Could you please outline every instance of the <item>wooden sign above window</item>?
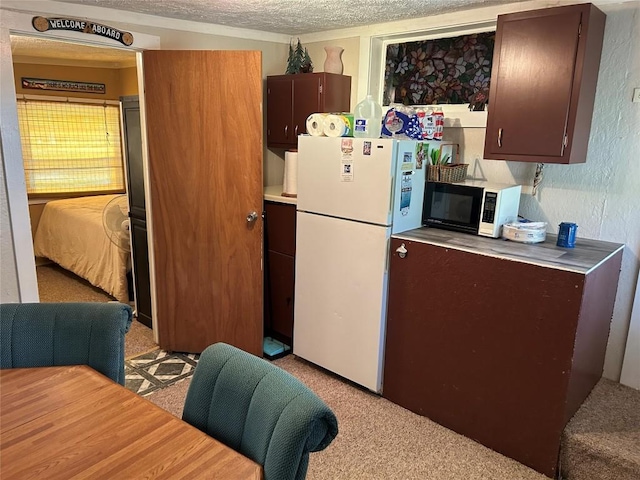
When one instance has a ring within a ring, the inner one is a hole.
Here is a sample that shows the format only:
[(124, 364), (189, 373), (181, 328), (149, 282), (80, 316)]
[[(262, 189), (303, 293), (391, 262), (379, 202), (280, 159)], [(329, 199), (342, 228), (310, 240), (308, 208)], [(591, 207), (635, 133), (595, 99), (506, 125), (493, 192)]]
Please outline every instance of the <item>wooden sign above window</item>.
[(50, 30), (63, 30), (80, 32), (98, 35), (118, 41), (126, 46), (132, 45), (134, 39), (132, 33), (121, 31), (112, 27), (79, 19), (61, 17), (49, 18), (38, 16), (32, 18), (32, 24), (35, 30), (42, 32)]
[(22, 88), (29, 89), (34, 89), (48, 91), (57, 91), (78, 92), (100, 94), (104, 94), (106, 90), (105, 84), (99, 83), (78, 82), (72, 81), (44, 79), (21, 77), (21, 82)]

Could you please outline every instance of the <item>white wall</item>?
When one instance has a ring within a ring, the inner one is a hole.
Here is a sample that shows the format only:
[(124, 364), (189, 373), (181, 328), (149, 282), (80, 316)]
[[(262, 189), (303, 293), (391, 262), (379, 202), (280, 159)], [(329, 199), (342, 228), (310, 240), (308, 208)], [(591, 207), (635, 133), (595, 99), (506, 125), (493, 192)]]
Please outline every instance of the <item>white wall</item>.
[(341, 46), (344, 50), (342, 56), (343, 68), (343, 74), (351, 77), (351, 112), (360, 100), (358, 96), (359, 71), (360, 53), (359, 49), (360, 45), (360, 39), (358, 36), (349, 38), (337, 38), (327, 42), (314, 42), (304, 43), (303, 46), (307, 48), (314, 65), (314, 72), (324, 72), (324, 62), (326, 58), (325, 46)]
[[(10, 222), (8, 202), (5, 180), (4, 169), (0, 170), (0, 240), (0, 269), (2, 273), (0, 280), (0, 303), (4, 303), (15, 302), (19, 300), (19, 290), (16, 265), (15, 260), (15, 251), (13, 247), (13, 239), (10, 227)], [(3, 156), (0, 149), (0, 156)]]
[(621, 376), (620, 382), (633, 388), (640, 389), (640, 278), (636, 285), (634, 302), (632, 310), (631, 321)]

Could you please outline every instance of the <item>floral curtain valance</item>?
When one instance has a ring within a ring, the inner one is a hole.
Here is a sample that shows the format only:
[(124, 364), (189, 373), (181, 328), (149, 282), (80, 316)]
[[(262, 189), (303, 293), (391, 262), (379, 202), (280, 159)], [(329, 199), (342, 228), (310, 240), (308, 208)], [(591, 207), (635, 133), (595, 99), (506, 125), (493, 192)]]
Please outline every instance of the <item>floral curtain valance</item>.
[(495, 31), (461, 36), (388, 45), (386, 55), (385, 84), (383, 104), (400, 103), (408, 105), (459, 104), (487, 102), (495, 37)]

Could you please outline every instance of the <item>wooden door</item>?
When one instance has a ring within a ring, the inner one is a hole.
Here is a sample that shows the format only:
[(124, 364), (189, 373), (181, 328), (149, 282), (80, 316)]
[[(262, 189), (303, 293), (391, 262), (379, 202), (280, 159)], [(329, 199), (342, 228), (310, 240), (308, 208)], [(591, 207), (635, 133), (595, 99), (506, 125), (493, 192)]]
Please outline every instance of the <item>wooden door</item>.
[[(261, 53), (249, 51), (160, 51), (144, 51), (144, 79), (149, 158), (150, 205), (147, 209), (151, 227), (155, 274), (156, 316), (160, 348), (172, 351), (199, 352), (212, 343), (223, 341), (257, 355), (262, 356), (262, 222), (259, 215), (262, 209), (262, 90)], [(248, 222), (250, 212), (258, 212), (258, 220)]]

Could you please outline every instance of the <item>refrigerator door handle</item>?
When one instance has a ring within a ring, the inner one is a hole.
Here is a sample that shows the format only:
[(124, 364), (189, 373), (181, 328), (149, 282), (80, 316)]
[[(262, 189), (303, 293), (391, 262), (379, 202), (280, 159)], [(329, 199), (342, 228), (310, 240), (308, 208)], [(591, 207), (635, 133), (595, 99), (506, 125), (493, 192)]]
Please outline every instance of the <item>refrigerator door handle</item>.
[(385, 274), (388, 274), (389, 270), (390, 258), (391, 254), (390, 249), (390, 238), (388, 238), (387, 241), (387, 246), (386, 248), (387, 254), (385, 257), (385, 269), (384, 267)]
[(395, 190), (394, 188), (395, 184), (395, 180), (394, 176), (391, 176), (389, 180), (390, 180), (390, 190), (391, 194), (389, 196), (389, 201), (388, 218), (392, 218), (393, 214), (393, 207), (395, 199)]

